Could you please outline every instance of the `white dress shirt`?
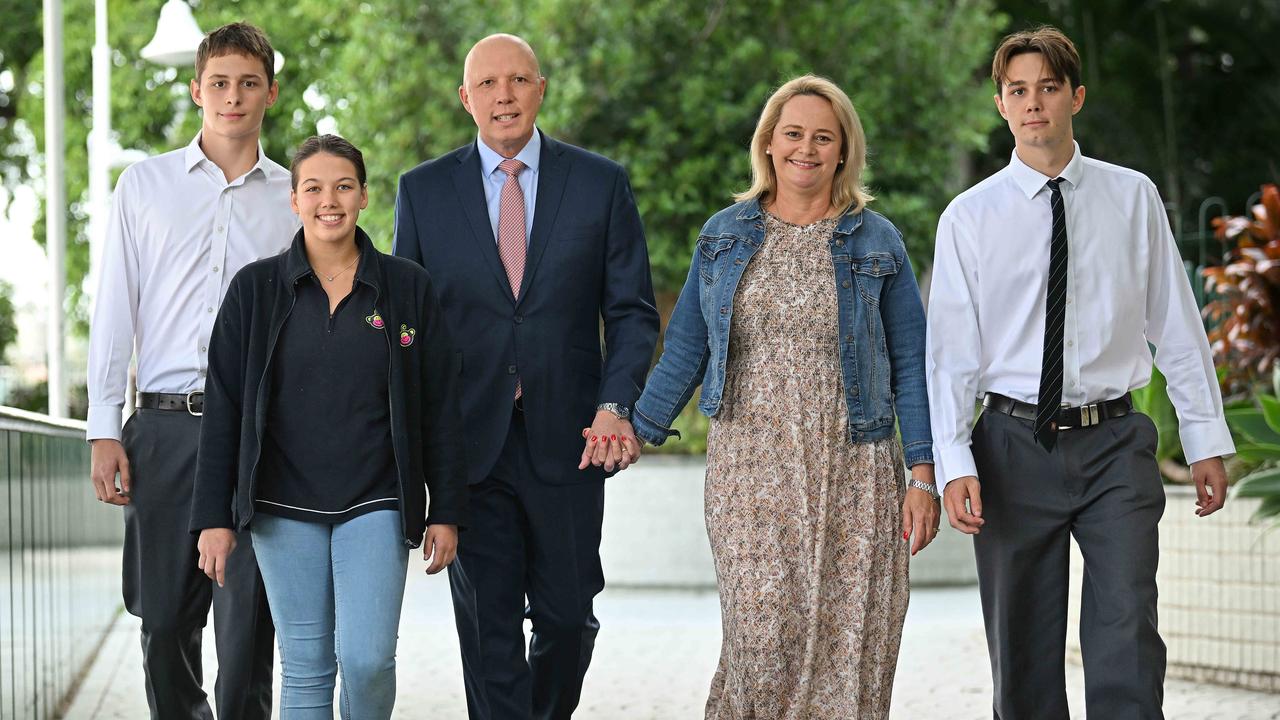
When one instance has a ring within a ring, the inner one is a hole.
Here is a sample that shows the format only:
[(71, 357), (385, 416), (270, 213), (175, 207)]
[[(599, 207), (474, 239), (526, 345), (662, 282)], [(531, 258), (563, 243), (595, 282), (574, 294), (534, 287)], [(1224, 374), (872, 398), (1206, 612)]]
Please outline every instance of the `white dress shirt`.
[(290, 173), (258, 149), (258, 162), (244, 175), (228, 183), (222, 171), (201, 151), (199, 135), (186, 147), (143, 160), (125, 169), (117, 182), (91, 324), (88, 367), (88, 439), (119, 439), (129, 363), (137, 350), (137, 387), (141, 392), (182, 393), (203, 389), (209, 340), (217, 311), (234, 274), (248, 262), (278, 254), (289, 245), (300, 223), (289, 204)]
[[(1179, 417), (1179, 432), (1188, 462), (1234, 453), (1205, 331), (1155, 184), (1138, 172), (1082, 156), (1077, 144), (1072, 159), (1060, 175), (1069, 242), (1062, 401), (1072, 407), (1115, 398), (1149, 383), (1153, 359), (1148, 343), (1156, 347), (1154, 362), (1168, 380), (1168, 393)], [(1008, 166), (955, 198), (939, 220), (928, 312), (926, 367), (934, 445), (941, 486), (958, 477), (977, 474), (970, 447), (975, 401), (990, 391), (1032, 404), (1037, 402), (1043, 350), (1051, 226), (1049, 178), (1021, 162), (1015, 150)]]
[[(499, 165), (505, 158), (485, 144), (483, 139), (477, 138), (477, 145), (479, 150), (483, 184), (486, 200), (486, 204), (495, 243), (497, 238), (501, 191), (506, 182), (507, 174), (499, 169)], [(535, 126), (532, 137), (514, 158), (521, 161), (527, 167), (516, 176), (525, 202), (526, 245), (530, 242), (537, 191), (537, 183), (540, 161), (541, 135)]]

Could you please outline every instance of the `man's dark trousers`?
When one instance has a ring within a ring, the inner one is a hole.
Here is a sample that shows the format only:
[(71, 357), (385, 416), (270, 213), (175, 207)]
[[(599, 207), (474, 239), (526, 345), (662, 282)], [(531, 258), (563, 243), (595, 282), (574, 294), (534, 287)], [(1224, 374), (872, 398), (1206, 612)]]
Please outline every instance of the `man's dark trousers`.
[(1156, 628), (1158, 524), (1165, 508), (1165, 495), (1155, 457), (1157, 432), (1151, 420), (1137, 412), (1093, 426), (1060, 431), (1053, 451), (1047, 451), (1033, 439), (1032, 421), (985, 410), (974, 429), (972, 448), (977, 466), (985, 524), (974, 541), (994, 686), (994, 717), (998, 720), (1065, 720), (1069, 718), (1064, 675), (1070, 537), (1075, 538), (1084, 559), (1080, 628), (1080, 642), (1085, 675), (1086, 711), (1090, 718), (1161, 719), (1166, 650)]
[(185, 411), (138, 410), (124, 427), (123, 443), (131, 468), (131, 503), (124, 508), (126, 528), (123, 581), (124, 604), (130, 613), (142, 619), (142, 643), (147, 696), (152, 718), (159, 720), (182, 720), (213, 717), (202, 687), (201, 640), (212, 601), (218, 662), (215, 696), (218, 720), (270, 719), (275, 634), (248, 532), (239, 535), (226, 572), (225, 587), (219, 588), (198, 567), (197, 538), (188, 531), (201, 420)]
[[(464, 667), (470, 717), (477, 719), (535, 718), (541, 720), (569, 718), (577, 705), (599, 627), (593, 612), (593, 599), (605, 586), (599, 551), (605, 487), (598, 478), (575, 484), (547, 485), (534, 471), (523, 412), (515, 411), (499, 460), (486, 479), (470, 486), (471, 525), (449, 570), (463, 657), (478, 660), (478, 667)], [(523, 618), (532, 620), (532, 641), (526, 662)]]

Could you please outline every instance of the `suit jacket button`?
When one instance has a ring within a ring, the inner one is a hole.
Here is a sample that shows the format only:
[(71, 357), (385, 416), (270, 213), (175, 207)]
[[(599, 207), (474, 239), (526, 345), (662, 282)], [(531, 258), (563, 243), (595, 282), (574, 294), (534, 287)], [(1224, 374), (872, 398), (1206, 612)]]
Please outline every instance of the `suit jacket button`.
[(518, 314), (516, 315), (515, 315), (513, 319), (516, 324), (521, 324), (523, 321), (523, 316)]
[(518, 368), (514, 365), (509, 365), (507, 369), (508, 374), (512, 375), (516, 374)]

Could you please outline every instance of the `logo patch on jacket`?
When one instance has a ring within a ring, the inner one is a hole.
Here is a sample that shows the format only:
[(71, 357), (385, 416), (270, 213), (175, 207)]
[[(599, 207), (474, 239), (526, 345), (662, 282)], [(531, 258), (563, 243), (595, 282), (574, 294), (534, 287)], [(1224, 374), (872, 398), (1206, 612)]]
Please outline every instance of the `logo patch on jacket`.
[(400, 325), (400, 338), (399, 342), (402, 347), (409, 347), (413, 343), (416, 330), (404, 324)]
[(384, 323), (383, 319), (375, 308), (372, 314), (365, 317), (365, 319), (368, 324), (375, 329), (380, 330), (384, 329)]

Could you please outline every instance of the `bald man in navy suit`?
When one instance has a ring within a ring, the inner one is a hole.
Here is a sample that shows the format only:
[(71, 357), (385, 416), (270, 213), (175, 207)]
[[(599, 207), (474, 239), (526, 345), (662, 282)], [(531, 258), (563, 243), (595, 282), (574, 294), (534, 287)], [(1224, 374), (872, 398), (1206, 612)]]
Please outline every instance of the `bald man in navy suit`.
[[(569, 718), (577, 705), (599, 626), (591, 607), (604, 582), (599, 553), (605, 477), (639, 458), (639, 446), (628, 418), (651, 362), (659, 328), (643, 230), (625, 170), (613, 161), (554, 139), (534, 127), (546, 85), (531, 47), (517, 36), (493, 35), (478, 42), (467, 56), (459, 98), (478, 126), (478, 140), (415, 168), (401, 176), (396, 207), (395, 254), (420, 262), (430, 273), (460, 350), (458, 362), (468, 456), (472, 523), (462, 535), (450, 574), (471, 720)], [(533, 638), (526, 658), (522, 621), (532, 620)]]

